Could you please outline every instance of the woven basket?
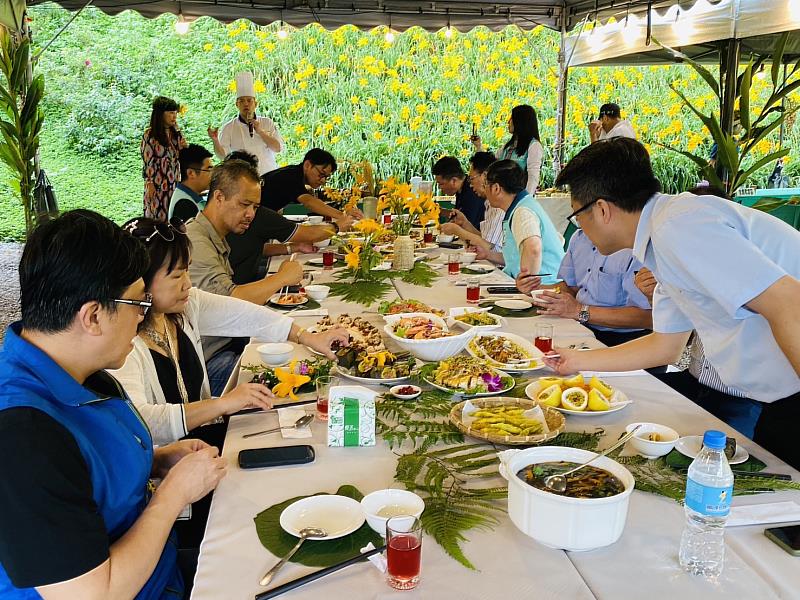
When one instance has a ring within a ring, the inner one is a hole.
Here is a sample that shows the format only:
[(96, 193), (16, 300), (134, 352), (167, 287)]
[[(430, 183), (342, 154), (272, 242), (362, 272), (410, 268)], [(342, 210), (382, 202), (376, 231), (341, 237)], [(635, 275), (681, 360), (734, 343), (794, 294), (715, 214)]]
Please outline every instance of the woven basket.
[[(537, 445), (553, 439), (563, 431), (565, 424), (565, 416), (551, 407), (541, 406), (550, 433), (525, 436), (487, 434), (479, 430), (474, 430), (463, 423), (462, 418), (463, 409), (467, 401), (462, 401), (453, 406), (449, 416), (450, 420), (462, 433), (487, 442), (508, 445)], [(500, 406), (517, 406), (526, 410), (535, 407), (537, 403), (529, 399), (505, 397), (474, 399), (469, 401), (477, 408), (490, 408)]]

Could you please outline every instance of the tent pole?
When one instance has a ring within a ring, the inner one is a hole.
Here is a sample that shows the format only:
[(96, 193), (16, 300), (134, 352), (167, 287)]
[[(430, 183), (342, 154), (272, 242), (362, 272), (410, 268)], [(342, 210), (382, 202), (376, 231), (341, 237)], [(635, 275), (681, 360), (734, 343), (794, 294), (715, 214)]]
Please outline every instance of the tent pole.
[(554, 180), (557, 177), (564, 163), (564, 154), (566, 121), (567, 87), (569, 69), (566, 58), (566, 9), (561, 14), (561, 31), (560, 48), (558, 58), (559, 75), (558, 84), (556, 125), (557, 125), (555, 148), (553, 159)]

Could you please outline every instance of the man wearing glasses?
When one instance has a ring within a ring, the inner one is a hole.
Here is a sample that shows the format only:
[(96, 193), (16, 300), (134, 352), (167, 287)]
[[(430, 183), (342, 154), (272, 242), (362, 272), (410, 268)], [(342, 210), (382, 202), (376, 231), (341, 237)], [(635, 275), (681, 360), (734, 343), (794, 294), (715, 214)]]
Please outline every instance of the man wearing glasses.
[[(106, 370), (121, 367), (132, 349), (138, 326), (153, 303), (146, 295), (142, 277), (148, 266), (148, 254), (140, 243), (103, 216), (88, 210), (75, 210), (39, 226), (28, 239), (19, 266), (22, 320), (8, 327), (0, 357), (0, 449), (6, 458), (0, 490), (0, 597), (9, 599), (38, 598), (181, 598), (184, 587), (178, 564), (173, 523), (185, 506), (212, 491), (225, 473), (225, 460), (218, 457), (218, 450), (198, 440), (183, 440), (154, 449), (149, 430), (119, 384)], [(149, 484), (150, 477), (162, 480), (155, 492)]]
[(613, 348), (580, 352), (559, 348), (557, 358), (546, 359), (549, 366), (564, 374), (581, 370), (626, 371), (672, 363), (679, 357), (693, 328), (701, 340), (707, 358), (725, 385), (736, 388), (764, 405), (755, 429), (755, 441), (796, 467), (800, 467), (800, 447), (796, 442), (796, 427), (800, 414), (800, 322), (795, 313), (800, 291), (800, 232), (771, 215), (720, 198), (686, 193), (675, 196), (660, 194), (660, 185), (654, 176), (647, 151), (638, 141), (619, 137), (586, 146), (560, 173), (556, 185), (570, 185), (573, 208), (582, 228), (601, 253), (608, 255), (627, 247), (652, 272), (658, 282), (653, 293), (653, 333)]
[(203, 146), (196, 144), (190, 144), (185, 148), (180, 150), (179, 155), (181, 181), (177, 184), (169, 205), (168, 218), (176, 217), (185, 222), (196, 216), (205, 205), (205, 200), (201, 194), (207, 192), (210, 184), (212, 165), (212, 154)]
[(432, 170), (436, 183), (442, 194), (455, 196), (455, 209), (461, 213), (471, 225), (473, 229), (477, 230), (484, 218), (485, 208), (484, 200), (477, 192), (471, 181), (467, 177), (458, 159), (452, 156), (446, 156), (439, 159), (433, 166)]
[(314, 195), (313, 191), (322, 187), (337, 169), (337, 162), (331, 153), (318, 148), (313, 148), (307, 152), (300, 164), (289, 165), (268, 173), (262, 177), (261, 205), (277, 212), (289, 204), (298, 203), (304, 205), (310, 213), (330, 217), (340, 230), (347, 230), (355, 218), (362, 218), (363, 214), (357, 209), (352, 210), (352, 215), (348, 215), (330, 206)]

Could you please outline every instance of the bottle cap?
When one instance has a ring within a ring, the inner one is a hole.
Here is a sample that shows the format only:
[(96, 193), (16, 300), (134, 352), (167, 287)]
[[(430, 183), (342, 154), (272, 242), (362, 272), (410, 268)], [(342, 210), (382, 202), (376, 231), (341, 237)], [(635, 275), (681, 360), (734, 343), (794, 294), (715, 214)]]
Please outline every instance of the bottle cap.
[(707, 430), (703, 437), (703, 445), (709, 448), (719, 450), (724, 449), (726, 445), (726, 436), (723, 432), (715, 430)]

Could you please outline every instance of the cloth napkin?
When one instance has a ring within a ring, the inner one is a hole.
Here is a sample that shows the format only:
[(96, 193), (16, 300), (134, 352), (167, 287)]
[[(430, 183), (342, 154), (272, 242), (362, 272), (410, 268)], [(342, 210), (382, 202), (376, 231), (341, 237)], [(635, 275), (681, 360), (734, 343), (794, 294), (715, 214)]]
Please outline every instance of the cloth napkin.
[(304, 408), (300, 407), (288, 407), (278, 409), (279, 424), (281, 427), (281, 434), (284, 439), (312, 438), (311, 425), (300, 429), (293, 428), (295, 422), (306, 414)]
[(726, 524), (727, 527), (731, 527), (800, 521), (800, 504), (790, 501), (777, 502), (751, 505), (732, 506)]

